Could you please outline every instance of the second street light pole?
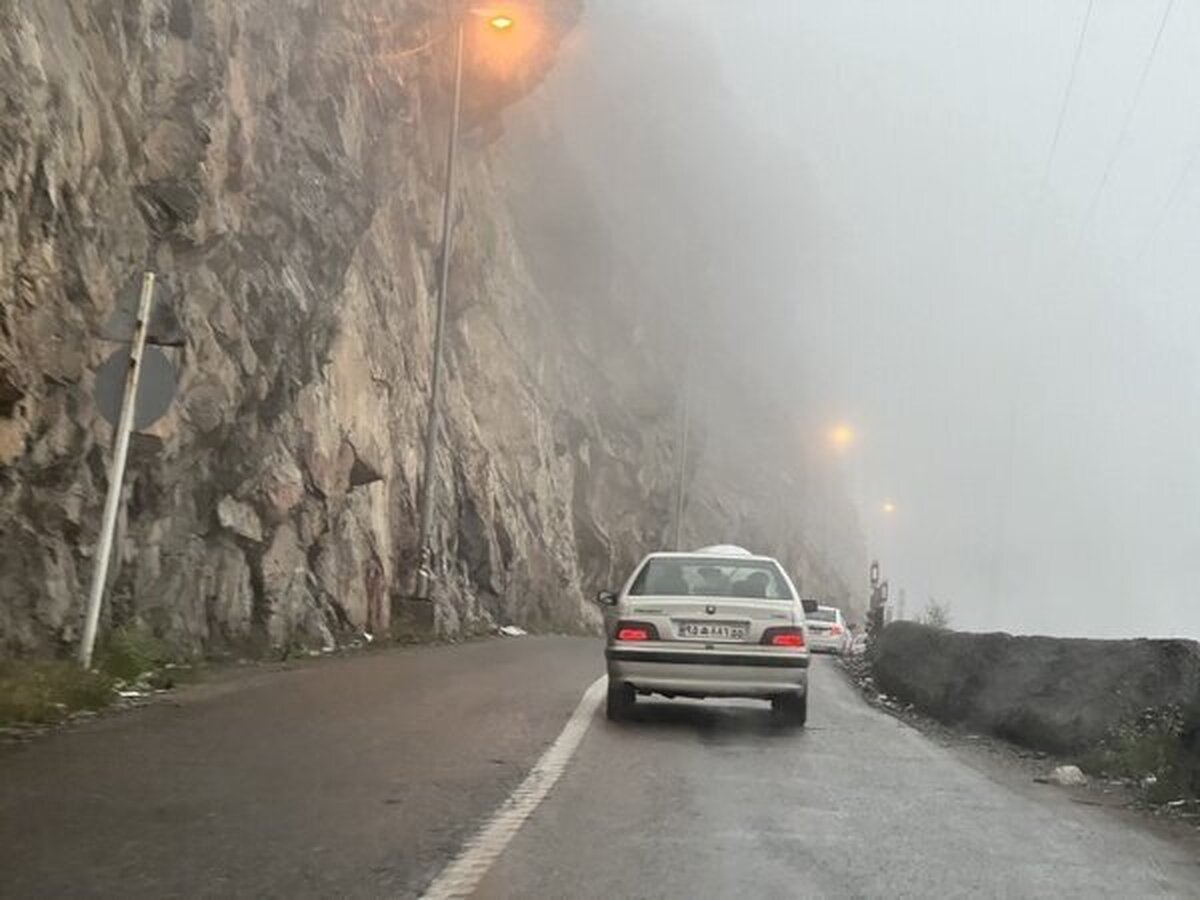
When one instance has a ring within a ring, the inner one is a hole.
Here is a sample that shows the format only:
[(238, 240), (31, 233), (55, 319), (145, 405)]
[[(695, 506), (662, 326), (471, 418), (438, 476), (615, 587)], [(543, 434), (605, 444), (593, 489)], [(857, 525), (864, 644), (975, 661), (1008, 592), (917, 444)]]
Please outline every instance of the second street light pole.
[(457, 26), (452, 114), (447, 147), (443, 198), (440, 267), (436, 304), (434, 339), (427, 420), (424, 447), (424, 470), (419, 499), (418, 526), (418, 545), (420, 556), (415, 594), (419, 599), (429, 599), (435, 562), (431, 544), (433, 492), (436, 475), (435, 461), (439, 423), (440, 394), (448, 284), (450, 269), (455, 163), (461, 104), (464, 34), (464, 27), (461, 20)]

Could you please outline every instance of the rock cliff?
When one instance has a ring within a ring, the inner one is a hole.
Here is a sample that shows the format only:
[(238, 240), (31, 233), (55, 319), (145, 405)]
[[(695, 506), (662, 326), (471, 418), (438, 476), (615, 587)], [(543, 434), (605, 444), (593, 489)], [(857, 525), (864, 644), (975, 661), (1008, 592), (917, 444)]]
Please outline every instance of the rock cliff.
[[(271, 647), (330, 645), (348, 633), (387, 631), (411, 588), (415, 555), (415, 509), (431, 345), (442, 153), (448, 105), (449, 8), (433, 0), (0, 0), (0, 654), (63, 652), (77, 640), (104, 492), (111, 434), (91, 399), (94, 369), (116, 346), (100, 337), (121, 288), (147, 266), (169, 278), (185, 344), (166, 351), (179, 370), (179, 393), (168, 416), (135, 439), (104, 622), (145, 624), (187, 653), (262, 652)], [(585, 596), (620, 579), (636, 556), (669, 538), (679, 437), (677, 371), (636, 340), (629, 309), (609, 299), (618, 262), (604, 256), (604, 223), (588, 217), (587, 191), (574, 187), (565, 149), (543, 134), (540, 155), (562, 182), (589, 264), (572, 267), (560, 209), (505, 134), (499, 112), (531, 90), (553, 64), (555, 48), (580, 14), (575, 0), (544, 0), (534, 40), (517, 64), (468, 49), (467, 94), (448, 319), (444, 439), (437, 460), (438, 633), (451, 636), (510, 620), (534, 629), (587, 630), (597, 618)], [(817, 569), (798, 525), (775, 527), (812, 486), (811, 472), (790, 495), (761, 472), (742, 489), (742, 465), (716, 466), (688, 534), (758, 542), (806, 573)], [(739, 497), (733, 518), (723, 497)]]

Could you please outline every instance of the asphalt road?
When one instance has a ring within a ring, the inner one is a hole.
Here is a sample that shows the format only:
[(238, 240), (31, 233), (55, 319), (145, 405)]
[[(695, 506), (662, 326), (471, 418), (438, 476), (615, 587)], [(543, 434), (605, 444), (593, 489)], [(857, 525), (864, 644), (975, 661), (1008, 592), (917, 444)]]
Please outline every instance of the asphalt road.
[(502, 802), (570, 715), (582, 691), (602, 669), (595, 639), (524, 638), (374, 653), (229, 678), (183, 692), (178, 701), (116, 715), (23, 746), (0, 746), (0, 897), (400, 897), (416, 895), (485, 815)]
[(1113, 897), (1200, 896), (1200, 865), (1187, 846), (1165, 840), (1105, 810), (1076, 803), (1061, 789), (1038, 785), (1018, 790), (1009, 776), (971, 764), (897, 720), (866, 705), (830, 659), (820, 659), (812, 669), (808, 727), (799, 732), (776, 728), (763, 704), (640, 701), (636, 721), (618, 724), (597, 720), (562, 781), (508, 847), (479, 887), (478, 897), (664, 898), (927, 897)]
[[(7, 897), (416, 897), (551, 745), (601, 667), (598, 643), (583, 639), (525, 638), (448, 647), (386, 652), (227, 680), (186, 692), (170, 704), (114, 716), (25, 745), (0, 747), (0, 895)], [(746, 703), (640, 702), (635, 721), (616, 725), (596, 715), (562, 776), (485, 874), (476, 895), (488, 898), (919, 897), (1200, 896), (1200, 867), (1189, 845), (1164, 838), (1106, 810), (1073, 803), (1064, 791), (990, 772), (863, 703), (828, 659), (814, 665), (808, 729), (779, 728), (762, 705)]]

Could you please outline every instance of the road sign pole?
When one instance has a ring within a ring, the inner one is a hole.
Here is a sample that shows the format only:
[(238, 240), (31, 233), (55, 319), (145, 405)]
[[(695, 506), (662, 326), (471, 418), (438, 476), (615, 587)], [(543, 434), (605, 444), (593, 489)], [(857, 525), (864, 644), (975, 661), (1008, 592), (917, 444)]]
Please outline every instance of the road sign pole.
[(153, 272), (146, 272), (143, 277), (139, 306), (132, 339), (129, 362), (119, 420), (116, 427), (115, 444), (99, 540), (94, 555), (95, 565), (87, 604), (83, 635), (79, 650), (79, 662), (83, 668), (91, 668), (92, 659), (104, 589), (122, 492), (123, 482), (135, 410), (138, 384), (154, 292), (155, 276)]

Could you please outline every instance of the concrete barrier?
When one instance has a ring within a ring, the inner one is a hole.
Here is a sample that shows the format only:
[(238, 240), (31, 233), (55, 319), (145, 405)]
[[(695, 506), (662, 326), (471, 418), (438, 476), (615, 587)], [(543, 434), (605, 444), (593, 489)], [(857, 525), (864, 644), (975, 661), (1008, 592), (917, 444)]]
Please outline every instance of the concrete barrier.
[(1119, 724), (1129, 721), (1145, 709), (1177, 705), (1190, 732), (1200, 726), (1200, 643), (1188, 640), (1103, 640), (1013, 636), (1005, 633), (967, 634), (904, 621), (892, 623), (882, 632), (874, 650), (874, 677), (879, 689), (948, 724), (958, 724), (1036, 749), (1057, 753), (1073, 753), (1096, 747)]

